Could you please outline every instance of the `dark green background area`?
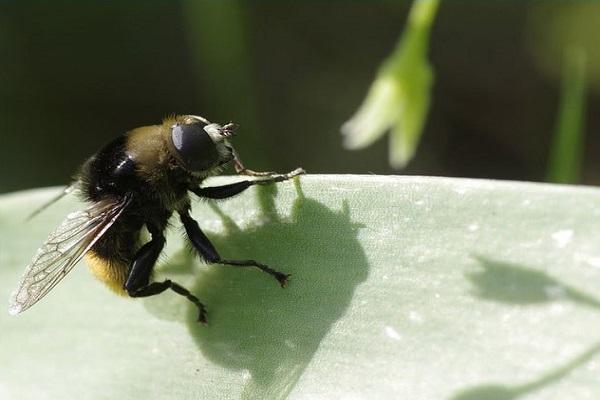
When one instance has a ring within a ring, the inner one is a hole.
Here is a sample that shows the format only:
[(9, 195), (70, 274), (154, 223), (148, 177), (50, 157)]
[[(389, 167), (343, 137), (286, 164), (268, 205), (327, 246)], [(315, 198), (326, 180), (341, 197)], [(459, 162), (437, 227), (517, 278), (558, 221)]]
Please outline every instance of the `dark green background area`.
[[(409, 3), (339, 2), (195, 3), (155, 2), (13, 2), (0, 5), (0, 192), (66, 183), (80, 162), (117, 134), (137, 126), (156, 123), (168, 113), (196, 113), (218, 122), (234, 121), (241, 126), (235, 145), (250, 168), (285, 171), (300, 165), (312, 173), (396, 173), (387, 166), (387, 141), (357, 153), (343, 150), (338, 128), (357, 109), (381, 61), (391, 51), (404, 25)], [(432, 37), (430, 57), (437, 73), (432, 109), (416, 159), (402, 173), (411, 174), (543, 180), (555, 121), (560, 80), (540, 73), (530, 54), (526, 24), (532, 5), (524, 2), (442, 2)], [(587, 136), (583, 182), (593, 184), (600, 182), (595, 154), (599, 152), (597, 94), (588, 93)]]

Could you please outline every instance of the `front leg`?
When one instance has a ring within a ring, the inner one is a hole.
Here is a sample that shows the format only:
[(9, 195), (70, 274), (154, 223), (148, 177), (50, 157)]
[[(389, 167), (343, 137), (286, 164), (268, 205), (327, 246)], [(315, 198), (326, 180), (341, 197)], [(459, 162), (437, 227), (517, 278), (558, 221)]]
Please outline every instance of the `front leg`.
[[(249, 169), (245, 167), (236, 151), (234, 149), (233, 152), (234, 160), (233, 158), (234, 168), (237, 174), (250, 176), (257, 177), (268, 177), (272, 176), (281, 175), (274, 172), (260, 172)], [(295, 176), (306, 172), (301, 168), (297, 168), (297, 169), (285, 175), (289, 175), (293, 174)]]
[(272, 276), (278, 281), (282, 288), (286, 285), (290, 275), (279, 272), (262, 263), (252, 260), (228, 260), (222, 259), (215, 248), (209, 240), (207, 236), (203, 233), (198, 224), (189, 214), (189, 210), (180, 211), (180, 216), (188, 237), (194, 247), (208, 263), (227, 265), (238, 267), (255, 267)]
[(202, 188), (202, 187), (191, 189), (191, 191), (200, 197), (215, 199), (222, 199), (234, 196), (242, 192), (251, 186), (256, 185), (265, 185), (285, 181), (304, 173), (304, 169), (299, 168), (286, 174), (270, 174), (267, 178), (254, 180), (247, 180), (220, 186)]

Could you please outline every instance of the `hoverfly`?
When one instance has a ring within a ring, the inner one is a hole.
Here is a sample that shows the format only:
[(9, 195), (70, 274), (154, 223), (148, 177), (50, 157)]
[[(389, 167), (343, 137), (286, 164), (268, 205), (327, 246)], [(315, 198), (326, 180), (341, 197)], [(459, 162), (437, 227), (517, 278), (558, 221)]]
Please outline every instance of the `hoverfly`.
[[(230, 143), (230, 139), (234, 134), (234, 124), (219, 125), (199, 116), (183, 115), (166, 118), (160, 125), (145, 126), (126, 132), (109, 143), (84, 163), (73, 184), (58, 197), (75, 190), (90, 204), (85, 210), (72, 213), (50, 235), (28, 266), (18, 288), (12, 296), (9, 310), (10, 314), (18, 314), (34, 305), (65, 277), (84, 256), (87, 260), (94, 275), (118, 293), (134, 297), (145, 297), (157, 295), (169, 289), (191, 301), (199, 310), (198, 320), (206, 323), (206, 309), (199, 299), (185, 288), (169, 279), (158, 282), (152, 280), (152, 271), (165, 244), (164, 232), (173, 213), (178, 214), (193, 247), (206, 262), (239, 267), (255, 267), (274, 277), (283, 288), (290, 276), (254, 260), (232, 260), (222, 258), (190, 213), (191, 207), (189, 192), (206, 199), (222, 199), (234, 196), (254, 185), (264, 185), (285, 181), (305, 172), (300, 168), (286, 174), (251, 171), (245, 168)], [(201, 184), (208, 177), (219, 173), (232, 163), (237, 173), (256, 178), (220, 186), (206, 187)], [(152, 238), (142, 245), (140, 233), (145, 226)]]

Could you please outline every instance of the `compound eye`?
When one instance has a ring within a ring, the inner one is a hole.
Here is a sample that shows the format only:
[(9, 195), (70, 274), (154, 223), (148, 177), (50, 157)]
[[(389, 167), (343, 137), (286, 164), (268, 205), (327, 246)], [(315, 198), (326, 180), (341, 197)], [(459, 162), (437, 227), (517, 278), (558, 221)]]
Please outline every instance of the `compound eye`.
[(218, 162), (218, 153), (215, 144), (209, 135), (204, 129), (205, 124), (201, 123), (183, 124), (177, 124), (172, 127), (172, 142), (180, 157), (183, 162), (186, 169), (196, 172), (208, 170)]

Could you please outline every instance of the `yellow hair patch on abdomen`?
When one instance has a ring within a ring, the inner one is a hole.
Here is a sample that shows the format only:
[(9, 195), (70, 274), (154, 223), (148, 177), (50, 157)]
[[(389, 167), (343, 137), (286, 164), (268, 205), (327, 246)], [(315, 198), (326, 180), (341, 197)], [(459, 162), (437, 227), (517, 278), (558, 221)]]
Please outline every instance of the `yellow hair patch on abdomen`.
[(96, 278), (104, 283), (115, 293), (123, 296), (127, 296), (127, 293), (123, 287), (127, 278), (127, 274), (128, 266), (117, 261), (112, 261), (99, 256), (94, 251), (90, 251), (85, 255), (85, 259), (91, 271)]

